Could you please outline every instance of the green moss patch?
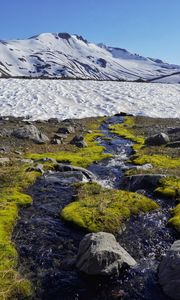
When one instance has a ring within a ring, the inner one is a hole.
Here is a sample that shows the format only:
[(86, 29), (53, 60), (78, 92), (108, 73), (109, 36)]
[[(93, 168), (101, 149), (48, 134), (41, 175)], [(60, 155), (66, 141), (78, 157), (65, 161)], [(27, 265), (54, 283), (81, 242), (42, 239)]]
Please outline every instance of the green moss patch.
[(23, 278), (15, 269), (17, 265), (18, 259), (18, 255), (11, 239), (13, 229), (16, 222), (18, 218), (18, 210), (19, 206), (24, 205), (30, 204), (32, 201), (31, 197), (23, 192), (24, 189), (35, 180), (38, 174), (34, 172), (28, 173), (25, 166), (15, 163), (10, 166), (1, 168), (1, 174), (0, 197), (0, 299), (17, 299), (18, 295), (24, 299), (29, 296), (32, 291), (31, 285), (29, 281)]
[(180, 204), (178, 204), (175, 208), (171, 210), (171, 214), (174, 216), (171, 218), (170, 218), (168, 223), (178, 230), (180, 233)]
[(132, 117), (125, 117), (124, 122), (119, 124), (111, 125), (109, 127), (110, 130), (114, 133), (123, 137), (127, 139), (129, 139), (137, 143), (138, 145), (137, 147), (137, 144), (135, 148), (139, 148), (144, 144), (144, 140), (143, 136), (137, 136), (134, 132), (135, 119)]
[(160, 186), (154, 191), (160, 194), (169, 198), (176, 198), (180, 197), (180, 178), (172, 177), (167, 177), (160, 180)]
[(32, 154), (27, 154), (27, 158), (35, 159), (39, 159), (43, 158), (48, 157), (55, 159), (59, 162), (63, 162), (66, 161), (73, 165), (83, 167), (85, 168), (91, 164), (95, 161), (99, 161), (103, 159), (111, 157), (111, 155), (109, 154), (104, 154), (104, 147), (99, 145), (97, 141), (95, 141), (96, 138), (102, 135), (97, 129), (95, 132), (89, 133), (84, 136), (85, 140), (88, 145), (88, 147), (84, 148), (78, 148), (75, 146), (71, 146), (70, 150), (57, 152), (55, 153)]
[(131, 215), (136, 214), (140, 212), (147, 212), (152, 210), (158, 208), (157, 203), (150, 199), (137, 193), (133, 193), (121, 190), (115, 190), (103, 188), (99, 185), (95, 183), (88, 183), (84, 184), (80, 184), (76, 185), (78, 195), (77, 196), (77, 201), (74, 202), (66, 206), (61, 212), (61, 217), (65, 220), (73, 223), (91, 232), (96, 232), (100, 231), (113, 232), (113, 233), (118, 231), (122, 228), (125, 221), (130, 218)]

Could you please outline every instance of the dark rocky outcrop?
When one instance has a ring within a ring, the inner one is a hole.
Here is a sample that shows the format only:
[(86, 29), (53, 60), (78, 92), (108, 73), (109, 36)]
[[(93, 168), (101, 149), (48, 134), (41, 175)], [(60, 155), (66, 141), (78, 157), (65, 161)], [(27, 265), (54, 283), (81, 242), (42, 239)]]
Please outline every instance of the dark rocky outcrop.
[(88, 234), (84, 237), (80, 243), (79, 248), (77, 259), (76, 266), (80, 271), (89, 275), (101, 275), (105, 276), (118, 275), (124, 268), (136, 265), (136, 262), (125, 249), (121, 247), (112, 234), (104, 232), (97, 233), (92, 233)]
[(165, 294), (169, 296), (169, 297), (173, 299), (178, 300), (180, 299), (180, 240), (176, 240), (173, 244), (168, 252), (160, 264), (159, 269), (159, 282), (161, 285)]
[(80, 148), (84, 148), (88, 146), (86, 142), (85, 141), (83, 136), (79, 135), (80, 136), (75, 136), (71, 141), (70, 143)]
[(165, 175), (159, 174), (141, 174), (139, 175), (125, 176), (122, 185), (123, 183), (123, 187), (124, 187), (130, 191), (135, 191), (145, 189), (150, 190), (154, 190), (154, 189), (157, 185), (160, 179), (165, 177)]
[(170, 140), (168, 135), (164, 133), (160, 133), (149, 137), (145, 140), (145, 144), (151, 146), (159, 146), (165, 144), (167, 144)]

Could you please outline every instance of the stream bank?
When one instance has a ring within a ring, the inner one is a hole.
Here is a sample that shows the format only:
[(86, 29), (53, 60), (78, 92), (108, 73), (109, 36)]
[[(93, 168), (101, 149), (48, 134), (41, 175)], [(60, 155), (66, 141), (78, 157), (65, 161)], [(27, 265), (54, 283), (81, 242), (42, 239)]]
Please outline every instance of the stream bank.
[[(59, 217), (59, 211), (66, 205), (74, 200), (75, 191), (71, 184), (82, 180), (81, 175), (77, 173), (72, 173), (67, 179), (67, 175), (62, 173), (48, 173), (38, 179), (34, 185), (30, 187), (28, 193), (33, 197), (33, 205), (27, 208), (22, 209), (20, 215), (20, 219), (14, 231), (14, 238), (20, 257), (20, 266), (19, 271), (31, 280), (35, 287), (35, 294), (33, 299), (42, 299), (49, 300), (51, 299), (76, 300), (80, 299), (95, 300), (105, 299), (110, 300), (116, 299), (139, 300), (143, 299), (164, 300), (169, 299), (162, 292), (157, 283), (156, 273), (159, 262), (164, 254), (175, 239), (175, 235), (174, 231), (166, 226), (170, 205), (162, 199), (156, 199), (163, 208), (152, 213), (139, 215), (131, 218), (126, 225), (126, 230), (120, 235), (116, 237), (120, 243), (139, 263), (137, 267), (123, 273), (121, 278), (112, 279), (110, 282), (100, 279), (93, 280), (79, 274), (74, 266), (74, 261), (78, 250), (78, 246), (80, 241), (86, 233), (82, 230), (73, 227), (65, 223)], [(88, 169), (97, 176), (97, 181), (105, 186), (113, 188), (119, 188), (123, 178), (123, 170), (129, 167), (129, 163), (126, 162), (128, 157), (131, 153), (131, 147), (132, 143), (111, 133), (108, 129), (108, 125), (122, 122), (122, 117), (113, 117), (103, 124), (101, 129), (106, 138), (102, 137), (98, 138), (100, 144), (107, 148), (105, 152), (113, 154), (113, 158), (92, 164)]]

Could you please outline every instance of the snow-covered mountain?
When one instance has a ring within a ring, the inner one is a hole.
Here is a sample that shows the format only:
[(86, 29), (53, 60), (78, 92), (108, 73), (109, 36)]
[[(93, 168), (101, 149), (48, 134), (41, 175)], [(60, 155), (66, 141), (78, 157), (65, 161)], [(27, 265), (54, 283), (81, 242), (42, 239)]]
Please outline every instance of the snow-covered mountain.
[(71, 35), (67, 33), (44, 33), (25, 40), (0, 41), (0, 75), (4, 77), (17, 77), (21, 76), (30, 77), (62, 77), (88, 79), (110, 80), (128, 80), (132, 81), (143, 80), (154, 80), (162, 82), (164, 75), (167, 83), (167, 74), (170, 82), (173, 82), (174, 78), (176, 83), (180, 83), (180, 66), (170, 64), (166, 63), (159, 59), (146, 58), (136, 54), (132, 54), (126, 50), (121, 48), (109, 47), (103, 44), (97, 44), (90, 43), (82, 37), (77, 35)]

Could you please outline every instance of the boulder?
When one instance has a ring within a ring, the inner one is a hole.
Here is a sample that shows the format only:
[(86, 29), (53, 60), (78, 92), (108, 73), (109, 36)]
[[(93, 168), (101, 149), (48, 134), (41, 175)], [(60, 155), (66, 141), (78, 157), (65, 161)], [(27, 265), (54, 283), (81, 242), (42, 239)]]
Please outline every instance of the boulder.
[(87, 180), (91, 181), (95, 181), (96, 179), (94, 174), (88, 170), (83, 168), (70, 165), (66, 164), (65, 164), (60, 163), (55, 166), (55, 170), (59, 172), (75, 172), (73, 171), (81, 172), (87, 179)]
[(178, 300), (180, 299), (180, 240), (176, 240), (173, 244), (160, 264), (159, 269), (159, 282), (165, 294), (169, 296), (169, 297), (173, 299)]
[(137, 175), (125, 176), (122, 183), (123, 187), (129, 190), (130, 191), (135, 191), (143, 189), (152, 190), (156, 187), (160, 179), (166, 177), (165, 175), (161, 174), (141, 174)]
[(71, 141), (70, 143), (74, 145), (75, 145), (80, 148), (84, 148), (88, 146), (86, 142), (84, 141), (84, 137), (80, 135), (79, 136), (75, 136)]
[(116, 240), (113, 234), (108, 233), (104, 232), (100, 232), (98, 233), (94, 233), (86, 234), (80, 243), (77, 257), (76, 266), (78, 270), (89, 275), (102, 275), (104, 276), (119, 275), (120, 271), (126, 267), (135, 266), (136, 262), (124, 248), (122, 248)]
[(75, 131), (74, 127), (72, 126), (68, 126), (66, 127), (62, 127), (58, 129), (57, 133), (68, 134), (76, 132)]
[(145, 144), (151, 146), (159, 146), (165, 144), (167, 144), (170, 140), (168, 135), (164, 133), (160, 133), (149, 137), (145, 140)]
[(31, 140), (38, 144), (42, 144), (48, 142), (49, 140), (49, 138), (44, 134), (40, 132), (38, 128), (37, 128), (33, 125), (25, 125), (25, 126), (17, 128), (12, 131), (11, 135), (17, 137), (15, 138), (26, 139)]

